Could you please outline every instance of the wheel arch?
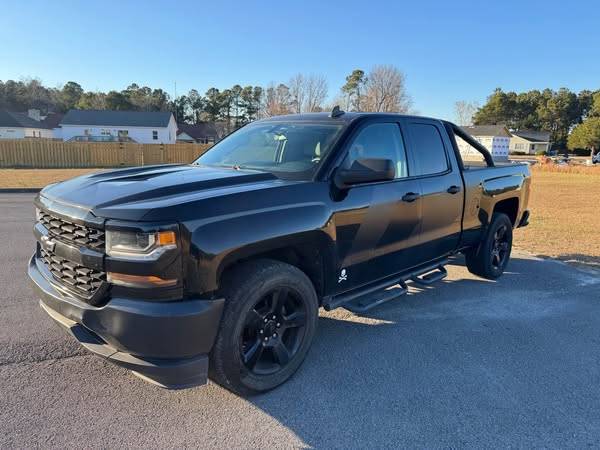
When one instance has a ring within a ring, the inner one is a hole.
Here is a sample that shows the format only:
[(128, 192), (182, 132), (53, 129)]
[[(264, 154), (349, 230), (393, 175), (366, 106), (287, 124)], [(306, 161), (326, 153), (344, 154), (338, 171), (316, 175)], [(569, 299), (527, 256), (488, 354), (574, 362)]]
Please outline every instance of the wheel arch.
[(510, 197), (497, 202), (494, 206), (493, 213), (502, 213), (506, 214), (509, 218), (514, 228), (516, 226), (519, 209), (519, 197)]
[(334, 266), (333, 244), (327, 235), (319, 231), (315, 231), (292, 237), (285, 240), (278, 239), (270, 242), (261, 242), (252, 244), (228, 253), (221, 261), (216, 272), (217, 291), (221, 288), (221, 284), (225, 274), (246, 262), (261, 259), (270, 259), (289, 264), (301, 270), (311, 281), (320, 301), (327, 292), (327, 281), (331, 276), (330, 272)]

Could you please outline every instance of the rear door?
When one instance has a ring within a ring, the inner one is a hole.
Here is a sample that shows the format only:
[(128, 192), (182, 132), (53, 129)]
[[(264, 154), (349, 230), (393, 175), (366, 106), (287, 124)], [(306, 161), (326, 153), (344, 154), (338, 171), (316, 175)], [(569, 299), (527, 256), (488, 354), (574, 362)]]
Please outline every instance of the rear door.
[(417, 118), (407, 118), (403, 122), (408, 140), (413, 170), (410, 174), (420, 181), (422, 211), (421, 230), (419, 240), (419, 253), (423, 262), (429, 261), (452, 252), (458, 246), (460, 237), (464, 196), (462, 179), (455, 155), (445, 129), (439, 121)]
[(371, 121), (361, 125), (350, 140), (341, 166), (350, 167), (354, 160), (364, 158), (381, 158), (394, 160), (396, 168), (395, 180), (352, 186), (335, 204), (333, 219), (336, 228), (337, 254), (338, 263), (337, 292), (343, 292), (398, 272), (415, 265), (419, 257), (412, 249), (418, 242), (421, 217), (420, 185), (419, 180), (409, 178), (410, 169), (408, 165), (405, 144), (398, 121)]

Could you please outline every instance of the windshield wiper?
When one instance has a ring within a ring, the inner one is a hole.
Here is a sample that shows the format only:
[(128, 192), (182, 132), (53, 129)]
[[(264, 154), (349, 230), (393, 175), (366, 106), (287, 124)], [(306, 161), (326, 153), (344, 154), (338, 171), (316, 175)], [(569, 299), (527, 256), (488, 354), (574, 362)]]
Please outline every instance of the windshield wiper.
[(197, 165), (203, 165), (209, 167), (216, 167), (237, 170), (251, 170), (265, 172), (266, 170), (256, 167), (237, 164), (208, 164), (194, 163)]
[(266, 170), (254, 166), (240, 165), (235, 165), (230, 168), (233, 168), (235, 170), (249, 170), (265, 172)]

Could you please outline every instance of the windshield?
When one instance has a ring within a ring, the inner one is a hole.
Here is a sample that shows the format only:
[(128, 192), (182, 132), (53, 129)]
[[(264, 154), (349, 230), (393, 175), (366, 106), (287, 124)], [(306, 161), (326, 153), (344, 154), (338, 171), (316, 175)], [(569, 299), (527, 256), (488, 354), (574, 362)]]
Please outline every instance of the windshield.
[(329, 152), (342, 127), (341, 124), (285, 122), (270, 122), (262, 123), (258, 122), (247, 126), (235, 132), (217, 144), (196, 160), (195, 164), (208, 166), (231, 167), (238, 169), (249, 169), (270, 172), (284, 178), (307, 180), (311, 178), (325, 155)]

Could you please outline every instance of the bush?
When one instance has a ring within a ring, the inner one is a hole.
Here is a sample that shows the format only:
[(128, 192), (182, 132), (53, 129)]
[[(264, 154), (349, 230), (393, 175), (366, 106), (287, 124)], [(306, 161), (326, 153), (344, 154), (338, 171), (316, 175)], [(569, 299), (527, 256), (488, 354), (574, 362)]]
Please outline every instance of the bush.
[(538, 156), (542, 156), (546, 155), (546, 151), (544, 150), (540, 150), (536, 151), (535, 155)]
[(523, 151), (513, 151), (509, 153), (512, 155), (526, 155), (527, 153)]
[(555, 164), (551, 162), (538, 164), (530, 166), (531, 173), (540, 172), (554, 172), (574, 174), (600, 176), (600, 167), (596, 166), (588, 166), (580, 164)]

